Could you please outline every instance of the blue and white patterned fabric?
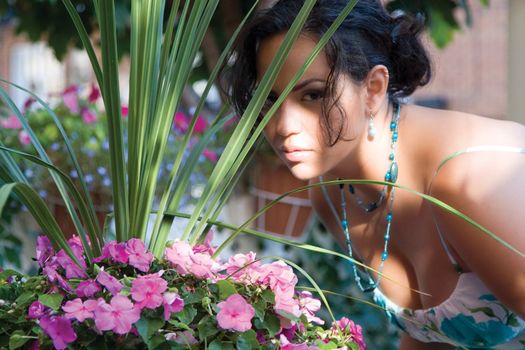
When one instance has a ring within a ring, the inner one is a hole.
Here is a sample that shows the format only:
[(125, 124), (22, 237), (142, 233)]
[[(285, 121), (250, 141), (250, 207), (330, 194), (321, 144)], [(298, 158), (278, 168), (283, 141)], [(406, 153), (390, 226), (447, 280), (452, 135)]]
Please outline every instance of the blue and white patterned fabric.
[(423, 342), (441, 342), (469, 349), (512, 350), (525, 350), (525, 320), (520, 318), (495, 298), (475, 273), (460, 273), (456, 287), (450, 297), (438, 306), (426, 309), (413, 310), (401, 307), (390, 300), (377, 288), (374, 292), (374, 299), (376, 303), (386, 309), (387, 316), (398, 326), (412, 337)]

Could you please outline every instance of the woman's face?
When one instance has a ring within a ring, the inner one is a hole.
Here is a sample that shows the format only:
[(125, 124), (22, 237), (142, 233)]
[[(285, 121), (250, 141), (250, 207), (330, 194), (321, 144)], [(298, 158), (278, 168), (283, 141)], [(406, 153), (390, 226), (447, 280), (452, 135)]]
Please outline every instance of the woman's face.
[[(355, 152), (358, 139), (363, 136), (366, 125), (364, 98), (364, 89), (351, 82), (349, 78), (343, 75), (338, 78), (337, 93), (340, 97), (338, 102), (345, 114), (346, 121), (339, 141), (332, 147), (327, 145), (321, 125), (323, 121), (322, 108), (326, 84), (330, 70), (325, 55), (320, 53), (304, 74), (265, 127), (264, 134), (275, 151), (298, 179), (312, 179), (329, 172), (336, 174), (343, 171), (345, 165), (351, 164), (351, 155)], [(275, 101), (315, 47), (316, 41), (305, 35), (301, 35), (294, 44), (268, 98), (270, 103)], [(257, 55), (257, 77), (260, 81), (284, 39), (285, 33), (274, 36), (262, 42)], [(333, 108), (329, 120), (340, 121), (338, 108)]]

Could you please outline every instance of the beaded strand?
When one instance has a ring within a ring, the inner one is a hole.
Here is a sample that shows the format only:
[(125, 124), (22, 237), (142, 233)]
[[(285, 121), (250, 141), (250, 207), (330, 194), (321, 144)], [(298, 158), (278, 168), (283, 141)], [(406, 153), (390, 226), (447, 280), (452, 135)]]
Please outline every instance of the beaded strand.
[[(369, 203), (368, 205), (364, 205), (362, 199), (357, 196), (352, 185), (348, 186), (350, 194), (356, 198), (357, 204), (367, 212), (371, 212), (381, 205), (386, 195), (387, 188), (391, 188), (389, 202), (388, 212), (386, 216), (386, 227), (384, 237), (383, 253), (382, 254), (377, 281), (374, 282), (368, 271), (368, 278), (367, 286), (363, 285), (355, 263), (352, 262), (352, 266), (356, 283), (363, 292), (370, 292), (378, 288), (380, 283), (384, 264), (388, 257), (388, 245), (390, 238), (391, 226), (393, 218), (394, 187), (388, 185), (384, 185), (378, 201)], [(398, 176), (398, 167), (395, 156), (397, 147), (398, 133), (398, 126), (400, 111), (400, 105), (394, 102), (394, 108), (390, 125), (390, 130), (392, 134), (389, 158), (390, 164), (385, 176), (385, 181), (396, 183)], [(345, 236), (349, 257), (353, 259), (353, 253), (348, 221), (346, 206), (346, 200), (344, 190), (344, 184), (340, 184), (342, 217), (341, 224)]]

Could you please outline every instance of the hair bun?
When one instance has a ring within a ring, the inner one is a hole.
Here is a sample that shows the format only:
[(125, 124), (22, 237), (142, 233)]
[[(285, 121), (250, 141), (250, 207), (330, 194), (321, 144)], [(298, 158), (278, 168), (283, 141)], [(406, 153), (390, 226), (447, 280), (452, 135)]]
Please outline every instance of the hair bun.
[(424, 16), (420, 13), (416, 14), (416, 16), (411, 16), (407, 14), (402, 10), (396, 9), (391, 13), (391, 17), (393, 24), (391, 34), (391, 38), (394, 45), (398, 43), (400, 37), (407, 36), (417, 36), (424, 28), (425, 20)]

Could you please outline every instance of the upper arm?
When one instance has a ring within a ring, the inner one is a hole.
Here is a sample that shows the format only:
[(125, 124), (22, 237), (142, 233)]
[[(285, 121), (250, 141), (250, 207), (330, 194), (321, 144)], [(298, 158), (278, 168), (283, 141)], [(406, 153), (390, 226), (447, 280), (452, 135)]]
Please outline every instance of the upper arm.
[(438, 224), (442, 233), (470, 270), (476, 273), (498, 299), (525, 318), (525, 270), (525, 234), (525, 156), (521, 154), (483, 153), (467, 154), (450, 161), (436, 179), (435, 185), (431, 194), (471, 218), (519, 251), (521, 255), (462, 219), (441, 209), (437, 210)]

